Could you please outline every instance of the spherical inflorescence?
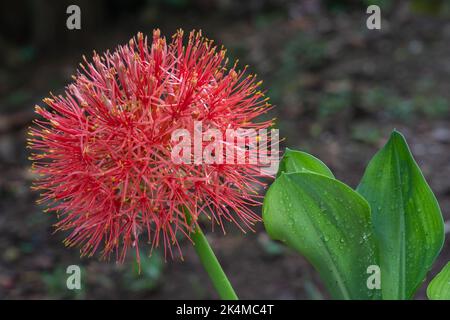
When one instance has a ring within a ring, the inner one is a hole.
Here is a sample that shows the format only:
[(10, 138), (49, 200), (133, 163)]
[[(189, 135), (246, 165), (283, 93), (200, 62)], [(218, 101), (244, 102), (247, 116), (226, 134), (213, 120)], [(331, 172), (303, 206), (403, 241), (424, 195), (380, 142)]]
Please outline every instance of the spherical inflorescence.
[[(172, 144), (171, 135), (176, 129), (184, 128), (193, 131), (194, 121), (201, 121), (204, 128), (246, 128), (263, 129), (271, 126), (271, 121), (256, 122), (255, 118), (270, 109), (267, 99), (258, 89), (259, 84), (253, 75), (246, 75), (246, 68), (237, 71), (235, 64), (228, 68), (225, 50), (218, 48), (198, 32), (191, 32), (185, 45), (181, 29), (174, 35), (169, 43), (155, 29), (151, 43), (140, 33), (126, 45), (118, 47), (113, 53), (107, 52), (101, 56), (95, 53), (90, 63), (85, 59), (72, 84), (67, 87), (65, 94), (44, 99), (47, 108), (36, 106), (36, 111), (40, 116), (30, 129), (29, 147), (32, 151), (33, 171), (39, 176), (32, 187), (41, 192), (40, 203), (45, 203), (49, 212), (56, 212), (58, 219), (56, 229), (70, 231), (65, 243), (69, 246), (81, 246), (81, 255), (91, 255), (100, 250), (106, 259), (113, 253), (120, 262), (125, 258), (128, 248), (135, 247), (139, 258), (138, 244), (143, 239), (154, 247), (162, 244), (171, 253), (173, 244), (178, 247), (177, 236), (183, 234), (188, 237), (199, 216), (204, 215), (223, 227), (224, 220), (233, 221), (242, 228), (250, 228), (259, 218), (250, 207), (260, 205), (257, 189), (264, 184), (258, 179), (261, 175), (258, 164), (221, 164), (173, 163), (171, 155)], [(186, 218), (186, 210), (191, 213), (192, 221)]]

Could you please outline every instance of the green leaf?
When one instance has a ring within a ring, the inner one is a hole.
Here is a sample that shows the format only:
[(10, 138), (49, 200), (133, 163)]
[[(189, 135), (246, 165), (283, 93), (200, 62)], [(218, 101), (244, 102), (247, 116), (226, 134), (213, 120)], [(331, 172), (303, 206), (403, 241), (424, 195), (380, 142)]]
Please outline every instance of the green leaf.
[(369, 164), (357, 190), (370, 204), (372, 211), (372, 220), (380, 254), (380, 259), (383, 299), (410, 299), (420, 285), (442, 247), (444, 239), (444, 227), (442, 217), (438, 203), (414, 159), (403, 136), (395, 130), (386, 145), (376, 154)]
[(318, 271), (332, 296), (337, 299), (375, 299), (380, 298), (380, 290), (375, 289), (369, 290), (367, 284), (369, 275), (368, 270), (369, 266), (378, 264), (375, 244), (371, 233), (370, 208), (366, 200), (346, 185), (339, 181), (320, 174), (308, 172), (297, 172), (295, 173), (282, 173), (270, 187), (264, 199), (263, 214), (264, 225), (269, 235), (274, 239), (279, 240), (304, 255)]
[(326, 176), (330, 178), (334, 178), (334, 176), (330, 169), (319, 159), (307, 153), (286, 148), (286, 150), (280, 162), (277, 177), (281, 175), (282, 172), (288, 173), (297, 172), (311, 172), (321, 174)]
[(450, 300), (450, 262), (447, 263), (441, 271), (441, 272), (437, 274), (435, 278), (431, 281), (427, 289), (427, 295), (429, 299), (434, 300)]

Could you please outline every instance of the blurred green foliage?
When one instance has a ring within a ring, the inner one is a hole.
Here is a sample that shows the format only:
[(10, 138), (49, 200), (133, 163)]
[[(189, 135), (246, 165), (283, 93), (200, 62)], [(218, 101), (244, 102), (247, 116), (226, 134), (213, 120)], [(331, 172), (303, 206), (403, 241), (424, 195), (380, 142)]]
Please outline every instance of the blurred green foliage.
[(261, 233), (258, 237), (258, 242), (259, 244), (267, 255), (272, 256), (277, 256), (282, 255), (285, 251), (285, 247), (283, 246), (279, 243), (269, 238), (266, 233)]
[(352, 125), (351, 131), (351, 135), (352, 139), (368, 144), (376, 145), (378, 141), (382, 138), (382, 130), (373, 123), (366, 121), (361, 122), (357, 122)]
[[(53, 271), (44, 273), (42, 276), (42, 279), (46, 287), (47, 293), (50, 299), (83, 299), (85, 295), (85, 282), (81, 279), (81, 289), (77, 290), (69, 290), (66, 283), (67, 279), (70, 275), (66, 273), (66, 269), (61, 266), (57, 266)], [(81, 276), (83, 280), (84, 268), (81, 267)]]
[(328, 49), (326, 41), (316, 39), (304, 33), (299, 33), (289, 41), (282, 51), (282, 72), (286, 73), (290, 73), (302, 70), (303, 69), (312, 69), (321, 66), (327, 56), (327, 51)]
[(276, 102), (283, 100), (301, 100), (303, 86), (302, 79), (305, 72), (310, 70), (314, 71), (325, 63), (328, 53), (328, 46), (326, 40), (319, 40), (310, 35), (303, 33), (298, 33), (285, 43), (281, 51), (279, 65), (274, 75), (269, 87), (269, 96)]
[(123, 277), (124, 283), (124, 287), (129, 290), (137, 292), (137, 291), (141, 291), (150, 290), (154, 289), (157, 285), (162, 276), (164, 266), (164, 262), (162, 256), (158, 251), (154, 251), (150, 257), (144, 254), (140, 254), (140, 268), (135, 258), (132, 265), (130, 268), (128, 268)]
[(326, 93), (320, 96), (318, 107), (318, 116), (323, 119), (341, 112), (345, 109), (351, 107), (351, 91), (339, 91), (341, 92)]
[(443, 7), (444, 3), (449, 1), (437, 0), (411, 0), (411, 10), (416, 13), (427, 14), (436, 15), (440, 13)]
[(362, 108), (369, 112), (373, 112), (382, 111), (387, 117), (399, 120), (412, 121), (414, 117), (423, 116), (427, 118), (437, 118), (447, 116), (450, 112), (450, 105), (447, 99), (442, 96), (432, 94), (422, 90), (417, 90), (411, 98), (404, 98), (387, 88), (381, 87), (375, 87), (369, 89), (362, 94), (361, 99), (361, 108)]

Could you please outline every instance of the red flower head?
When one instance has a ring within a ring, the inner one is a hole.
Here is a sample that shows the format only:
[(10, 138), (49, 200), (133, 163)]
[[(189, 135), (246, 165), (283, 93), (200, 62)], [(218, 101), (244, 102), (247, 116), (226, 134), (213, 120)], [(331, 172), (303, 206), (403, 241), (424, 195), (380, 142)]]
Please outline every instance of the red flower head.
[[(188, 236), (197, 218), (203, 214), (223, 228), (223, 220), (233, 221), (240, 226), (249, 228), (260, 219), (249, 207), (260, 204), (257, 187), (263, 184), (257, 178), (262, 175), (259, 164), (214, 163), (210, 164), (177, 162), (172, 159), (173, 141), (172, 134), (177, 129), (194, 130), (195, 123), (201, 121), (203, 130), (210, 128), (226, 129), (245, 128), (263, 129), (271, 126), (271, 121), (254, 122), (255, 117), (265, 113), (270, 107), (260, 91), (254, 77), (236, 69), (236, 63), (228, 71), (225, 50), (219, 50), (199, 33), (191, 32), (187, 44), (183, 46), (183, 31), (177, 31), (169, 45), (156, 29), (150, 47), (141, 32), (126, 45), (100, 56), (94, 53), (92, 62), (85, 61), (64, 95), (43, 99), (49, 108), (36, 107), (36, 111), (43, 119), (35, 120), (30, 132), (29, 147), (35, 151), (31, 157), (34, 172), (40, 175), (33, 188), (41, 191), (41, 202), (46, 202), (49, 211), (58, 213), (57, 230), (71, 230), (65, 242), (67, 246), (81, 245), (81, 255), (91, 255), (103, 246), (103, 257), (108, 257), (113, 253), (122, 262), (129, 247), (135, 247), (139, 258), (138, 243), (145, 236), (153, 247), (161, 243), (171, 252), (172, 245), (177, 245), (177, 232)], [(183, 207), (191, 213), (192, 222), (188, 222)], [(223, 147), (228, 143), (216, 137), (218, 143)]]

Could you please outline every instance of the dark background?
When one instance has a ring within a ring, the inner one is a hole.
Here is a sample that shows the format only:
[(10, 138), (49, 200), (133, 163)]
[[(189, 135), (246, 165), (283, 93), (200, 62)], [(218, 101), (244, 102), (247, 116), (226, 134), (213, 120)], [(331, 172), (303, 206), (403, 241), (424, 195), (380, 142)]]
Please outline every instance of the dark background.
[[(38, 197), (28, 189), (32, 179), (26, 146), (26, 131), (32, 120), (34, 106), (51, 92), (61, 94), (85, 53), (88, 58), (94, 49), (99, 53), (125, 43), (140, 30), (149, 35), (157, 27), (168, 37), (178, 29), (202, 29), (205, 35), (226, 47), (231, 58), (238, 58), (262, 79), (275, 108), (272, 114), (277, 117), (281, 135), (286, 138), (284, 145), (313, 153), (327, 163), (338, 177), (353, 187), (357, 185), (367, 163), (377, 149), (383, 145), (393, 128), (400, 130), (406, 137), (418, 162), (437, 197), (446, 220), (450, 220), (450, 1), (397, 1), (253, 0), (87, 1), (16, 0), (1, 4), (0, 20), (0, 298), (107, 298), (192, 299), (217, 297), (191, 245), (186, 241), (181, 242), (185, 260), (165, 260), (158, 252), (150, 259), (143, 259), (143, 274), (137, 276), (132, 256), (122, 265), (90, 259), (80, 259), (77, 249), (66, 249), (62, 243), (64, 234), (52, 234), (55, 217), (42, 213), (43, 208), (33, 204)], [(260, 224), (256, 232), (243, 235), (230, 225), (228, 234), (206, 232), (240, 298), (285, 299), (322, 299), (328, 297), (316, 273), (302, 257), (270, 240)], [(83, 289), (79, 292), (66, 290), (66, 267), (72, 264), (81, 265), (83, 273)], [(366, 8), (369, 3), (378, 3), (382, 9), (382, 30), (366, 29)], [(69, 31), (66, 27), (66, 9), (71, 3), (81, 6), (82, 30)], [(428, 280), (450, 259), (450, 245), (448, 240)], [(416, 298), (425, 299), (424, 285)]]

